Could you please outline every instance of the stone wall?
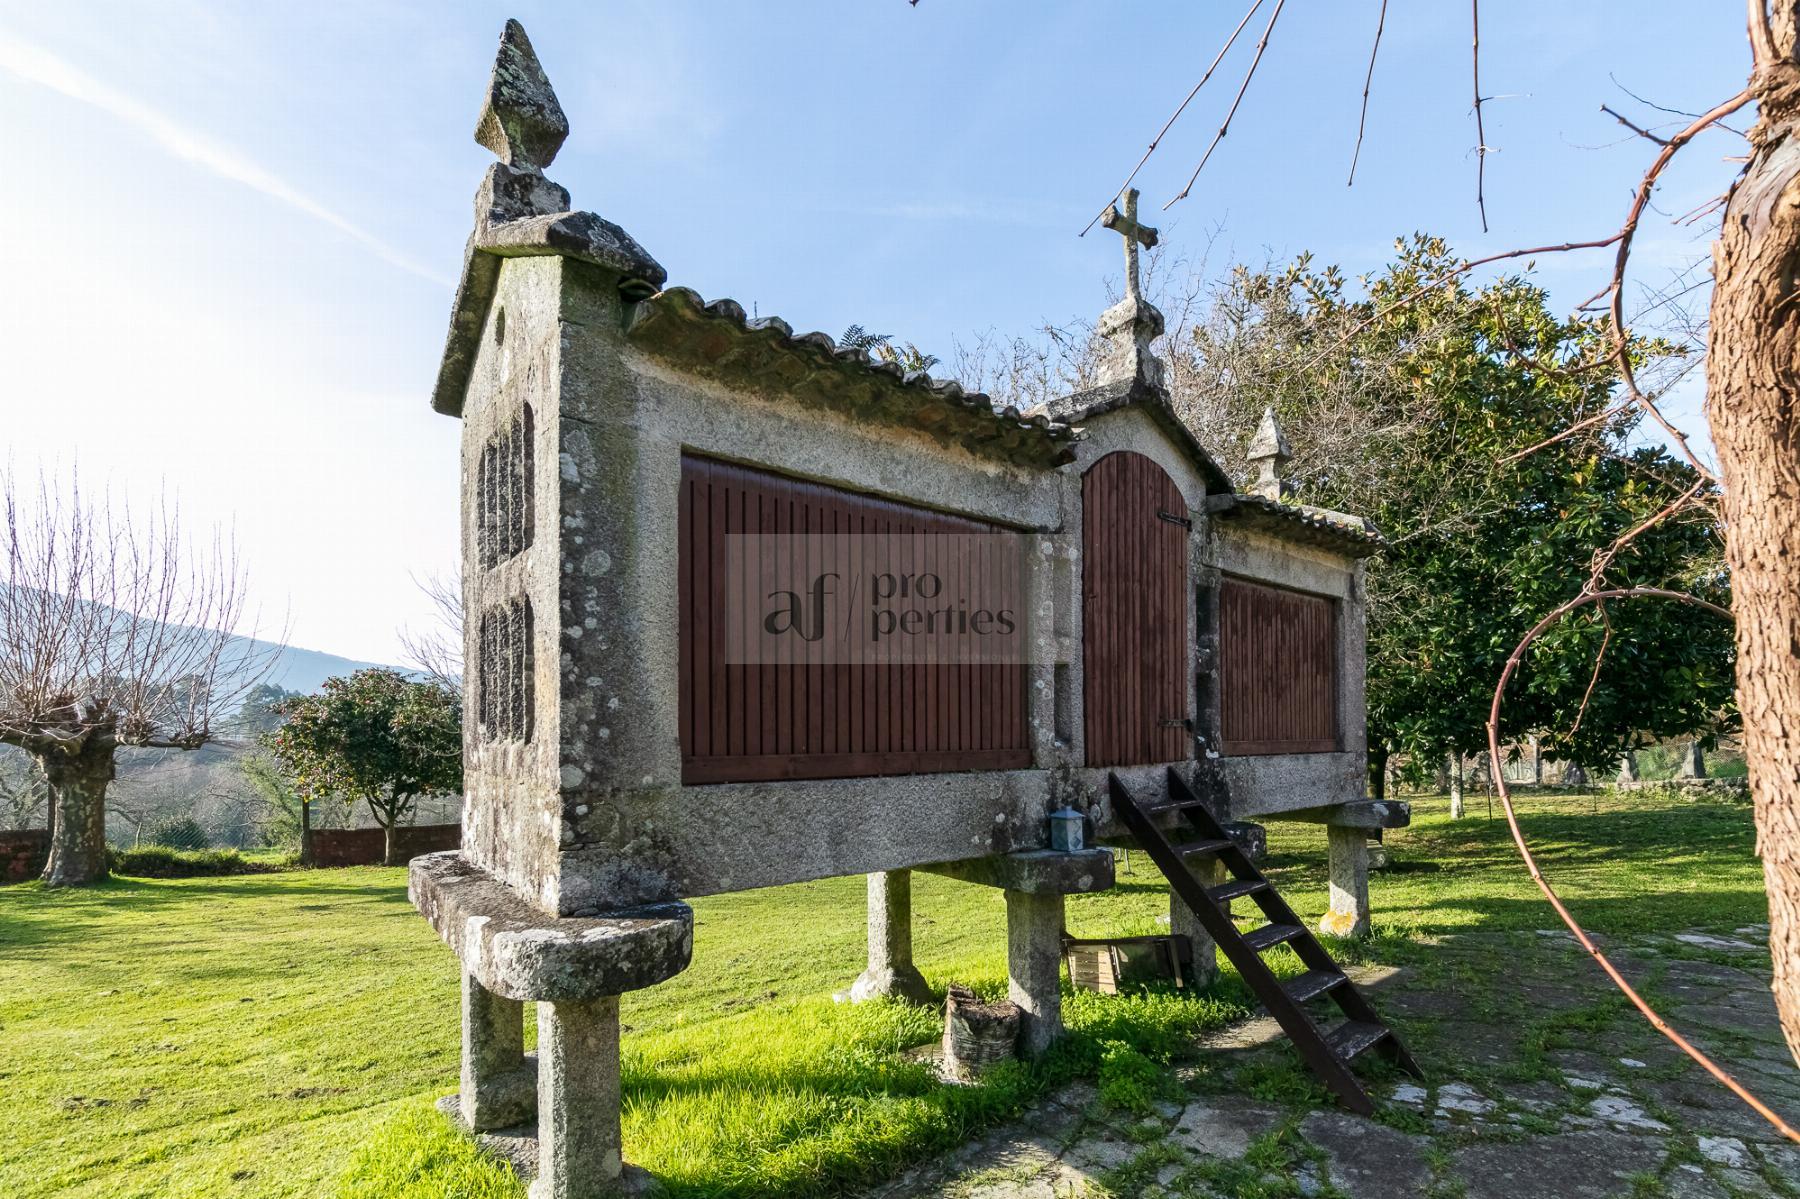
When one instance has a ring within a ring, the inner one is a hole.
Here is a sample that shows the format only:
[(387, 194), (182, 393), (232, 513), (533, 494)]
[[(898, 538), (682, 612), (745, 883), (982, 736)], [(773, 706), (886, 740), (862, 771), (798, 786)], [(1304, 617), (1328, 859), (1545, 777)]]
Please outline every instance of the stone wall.
[[(380, 827), (349, 829), (316, 829), (312, 831), (313, 865), (317, 867), (340, 867), (381, 864), (384, 856), (384, 832)], [(461, 849), (461, 824), (403, 826), (397, 830), (399, 857), (403, 862), (424, 854)]]
[(0, 884), (22, 882), (38, 877), (47, 861), (49, 846), (49, 832), (45, 828), (24, 830), (0, 831)]

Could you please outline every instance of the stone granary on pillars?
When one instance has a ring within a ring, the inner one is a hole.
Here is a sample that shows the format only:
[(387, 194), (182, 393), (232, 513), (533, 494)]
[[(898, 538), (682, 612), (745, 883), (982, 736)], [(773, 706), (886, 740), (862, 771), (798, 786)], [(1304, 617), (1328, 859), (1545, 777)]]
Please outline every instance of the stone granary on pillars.
[[(1118, 835), (1104, 784), (1153, 785), (1171, 765), (1235, 818), (1322, 820), (1332, 827), (1333, 916), (1346, 930), (1367, 922), (1366, 826), (1400, 810), (1364, 804), (1362, 561), (1380, 542), (1363, 522), (1281, 502), (1279, 431), (1259, 438), (1264, 485), (1242, 495), (1175, 416), (1149, 347), (1163, 320), (1138, 289), (1134, 250), (1155, 237), (1125, 208), (1109, 223), (1128, 236), (1127, 297), (1103, 316), (1104, 365), (1093, 387), (1032, 414), (997, 408), (985, 397), (684, 289), (617, 223), (573, 208), (567, 191), (544, 176), (569, 127), (523, 29), (508, 22), (475, 136), (498, 157), (482, 181), (433, 406), (462, 420), (462, 516), (467, 654), (464, 849), (412, 862), (411, 898), (461, 959), (464, 1064), (457, 1112), (475, 1130), (537, 1121), (535, 1195), (604, 1193), (620, 1175), (619, 996), (681, 972), (691, 956), (691, 897), (833, 876), (869, 874), (870, 961), (856, 994), (924, 994), (911, 960), (909, 870), (924, 869), (1005, 890), (1011, 999), (1022, 1009), (1021, 1049), (1039, 1052), (1061, 1032), (1059, 982), (1064, 896), (1112, 886), (1111, 851), (1049, 849), (1048, 814), (1075, 808), (1097, 838)], [(914, 633), (930, 623), (927, 648), (868, 647), (880, 627)], [(539, 1003), (537, 1061), (522, 1055), (523, 1002)]]

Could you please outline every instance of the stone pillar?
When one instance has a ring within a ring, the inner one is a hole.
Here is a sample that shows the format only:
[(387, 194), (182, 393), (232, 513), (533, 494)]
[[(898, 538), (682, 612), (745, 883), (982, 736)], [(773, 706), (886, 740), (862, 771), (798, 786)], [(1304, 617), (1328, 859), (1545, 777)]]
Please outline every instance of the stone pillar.
[(868, 961), (866, 970), (852, 984), (850, 995), (853, 1002), (884, 996), (921, 1004), (933, 1003), (929, 986), (912, 961), (911, 912), (911, 870), (870, 873), (867, 877), (867, 921)]
[(1367, 831), (1354, 828), (1342, 828), (1328, 825), (1330, 908), (1319, 924), (1320, 932), (1339, 937), (1365, 937), (1370, 931), (1369, 871)]
[(1633, 783), (1639, 781), (1640, 777), (1637, 759), (1635, 752), (1627, 751), (1621, 757), (1617, 781), (1621, 783)]
[[(1187, 937), (1193, 954), (1186, 978), (1188, 985), (1198, 988), (1208, 987), (1218, 978), (1217, 945), (1186, 903), (1171, 889), (1169, 896), (1170, 927), (1172, 934)], [(1226, 882), (1228, 875), (1222, 863), (1214, 857), (1191, 864), (1192, 872), (1202, 885), (1210, 887)]]
[(460, 1113), (473, 1131), (485, 1131), (529, 1122), (535, 1109), (535, 1082), (526, 1066), (523, 1049), (523, 1003), (494, 994), (481, 985), (469, 971), (462, 974), (462, 1048)]
[(538, 1176), (529, 1190), (530, 1199), (591, 1199), (614, 1195), (622, 1172), (619, 997), (615, 995), (579, 1002), (538, 1003)]
[(1687, 779), (1702, 779), (1707, 777), (1704, 754), (1698, 739), (1690, 742), (1684, 751), (1675, 777)]
[(1007, 888), (1009, 998), (1021, 1011), (1020, 1049), (1028, 1056), (1040, 1055), (1063, 1031), (1060, 1000), (1061, 942), (1064, 926), (1065, 897), (1059, 893), (1028, 893)]

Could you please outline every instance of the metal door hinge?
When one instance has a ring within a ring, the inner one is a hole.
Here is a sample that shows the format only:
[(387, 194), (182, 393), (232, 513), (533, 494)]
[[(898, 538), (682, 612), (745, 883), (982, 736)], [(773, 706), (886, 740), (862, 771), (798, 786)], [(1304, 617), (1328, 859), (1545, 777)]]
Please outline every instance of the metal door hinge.
[(1158, 519), (1171, 523), (1180, 525), (1191, 530), (1192, 522), (1189, 518), (1173, 513), (1159, 510), (1157, 514)]

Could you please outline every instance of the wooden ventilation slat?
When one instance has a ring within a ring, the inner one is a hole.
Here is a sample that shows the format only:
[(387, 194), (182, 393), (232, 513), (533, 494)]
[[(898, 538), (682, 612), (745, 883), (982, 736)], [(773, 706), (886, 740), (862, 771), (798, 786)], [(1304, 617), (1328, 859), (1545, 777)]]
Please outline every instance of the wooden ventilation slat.
[(1337, 707), (1338, 675), (1338, 604), (1331, 598), (1228, 577), (1221, 581), (1219, 596), (1221, 750), (1229, 756), (1332, 752), (1341, 747)]
[(1106, 766), (1176, 761), (1192, 755), (1192, 738), (1184, 724), (1189, 719), (1187, 594), (1188, 580), (1188, 528), (1160, 514), (1183, 515), (1188, 510), (1180, 491), (1159, 465), (1144, 455), (1122, 450), (1102, 457), (1083, 477), (1083, 583), (1084, 721), (1087, 765)]
[[(694, 455), (683, 455), (679, 531), (680, 730), (684, 781), (689, 784), (1023, 768), (1031, 763), (1026, 721), (1026, 672), (1024, 663), (854, 663), (812, 644), (786, 663), (729, 662), (727, 621), (740, 621), (745, 640), (762, 610), (757, 583), (726, 570), (727, 535), (794, 535), (782, 544), (804, 553), (808, 534), (894, 537), (901, 570), (913, 564), (914, 535), (949, 534), (967, 551), (969, 534), (997, 534), (995, 555), (1006, 562), (1015, 546), (1004, 531), (989, 525)], [(865, 562), (855, 561), (848, 573), (866, 578)], [(807, 577), (813, 563), (785, 563)]]

